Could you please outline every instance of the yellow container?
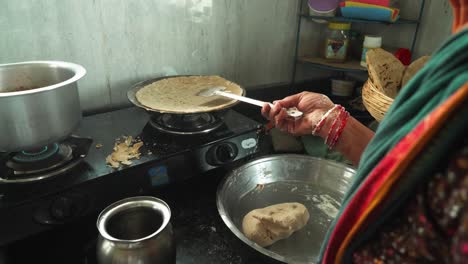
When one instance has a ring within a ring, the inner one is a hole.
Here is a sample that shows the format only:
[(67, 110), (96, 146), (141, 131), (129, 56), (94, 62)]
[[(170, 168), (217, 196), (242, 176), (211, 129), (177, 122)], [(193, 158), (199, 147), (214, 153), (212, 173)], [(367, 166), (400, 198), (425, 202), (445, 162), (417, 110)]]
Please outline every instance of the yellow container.
[(325, 59), (332, 61), (339, 62), (344, 62), (346, 59), (349, 47), (349, 43), (350, 39), (349, 31), (351, 27), (351, 23), (343, 23), (329, 22), (327, 31), (325, 43), (324, 54)]

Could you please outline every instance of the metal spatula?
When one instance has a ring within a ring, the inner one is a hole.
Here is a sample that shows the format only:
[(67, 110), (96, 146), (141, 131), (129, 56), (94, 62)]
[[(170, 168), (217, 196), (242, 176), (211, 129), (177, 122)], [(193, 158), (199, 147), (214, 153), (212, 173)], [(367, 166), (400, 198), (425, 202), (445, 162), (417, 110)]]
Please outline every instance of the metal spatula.
[[(271, 103), (253, 99), (238, 95), (225, 91), (226, 87), (218, 86), (217, 87), (213, 87), (205, 89), (201, 91), (196, 95), (205, 97), (218, 96), (222, 96), (237, 100), (244, 102), (262, 107), (266, 104), (273, 106)], [(291, 117), (295, 119), (302, 117), (303, 113), (296, 108), (295, 107), (291, 108), (285, 109), (289, 117)]]

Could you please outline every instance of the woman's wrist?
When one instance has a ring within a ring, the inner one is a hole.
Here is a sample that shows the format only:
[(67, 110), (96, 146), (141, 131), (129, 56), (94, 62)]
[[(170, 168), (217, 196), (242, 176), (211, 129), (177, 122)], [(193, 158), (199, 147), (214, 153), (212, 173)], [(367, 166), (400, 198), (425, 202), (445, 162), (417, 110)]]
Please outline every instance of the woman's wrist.
[(332, 107), (323, 114), (322, 114), (320, 119), (318, 121), (314, 122), (316, 124), (312, 126), (312, 135), (318, 135), (322, 128), (325, 124), (331, 118), (333, 118), (336, 113), (336, 110), (340, 108), (342, 106), (336, 105), (335, 105)]
[[(371, 140), (374, 134), (371, 130), (349, 115), (346, 111), (341, 114), (342, 118), (336, 117), (336, 118), (335, 127), (333, 125), (335, 119), (327, 118), (327, 120), (318, 134), (327, 144), (330, 149), (335, 149), (339, 151), (356, 166), (359, 164), (360, 158), (369, 141)], [(329, 140), (327, 141), (327, 135)], [(339, 124), (337, 129), (337, 124)]]
[(343, 108), (343, 107), (339, 105), (335, 105), (335, 106), (329, 109), (326, 113), (322, 115), (321, 119), (313, 126), (312, 130), (312, 134), (320, 137), (326, 140), (329, 135), (330, 129), (332, 129), (334, 123), (336, 127), (336, 122)]
[(335, 105), (327, 109), (317, 109), (310, 115), (308, 117), (310, 124), (310, 133), (323, 138), (330, 149), (335, 149), (339, 151), (349, 160), (354, 164), (358, 165), (362, 153), (373, 136), (374, 134), (371, 130), (349, 115), (345, 108), (339, 105)]

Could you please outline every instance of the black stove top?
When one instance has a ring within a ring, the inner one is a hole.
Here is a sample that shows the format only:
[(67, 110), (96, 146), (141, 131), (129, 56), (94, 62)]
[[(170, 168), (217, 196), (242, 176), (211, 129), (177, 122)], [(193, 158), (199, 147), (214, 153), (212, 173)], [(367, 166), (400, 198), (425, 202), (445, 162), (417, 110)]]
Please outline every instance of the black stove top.
[[(191, 152), (195, 148), (215, 143), (259, 127), (258, 123), (234, 111), (227, 111), (223, 117), (223, 124), (217, 129), (209, 133), (194, 135), (176, 135), (161, 132), (157, 130), (148, 122), (151, 116), (145, 111), (138, 108), (130, 108), (121, 110), (85, 117), (75, 134), (85, 138), (91, 138), (93, 143), (83, 163), (77, 169), (48, 181), (33, 183), (42, 187), (47, 186), (47, 189), (39, 188), (36, 193), (30, 185), (18, 184), (0, 185), (0, 198), (0, 208), (5, 206), (23, 202), (29, 198), (33, 198), (41, 193), (53, 192), (58, 188), (65, 188), (106, 175), (125, 172), (130, 167), (137, 167), (142, 164), (162, 160), (186, 152)], [(105, 161), (107, 156), (112, 152), (116, 139), (124, 136), (131, 136), (143, 140), (144, 145), (140, 150), (142, 154), (141, 158), (132, 161), (132, 165), (115, 169), (107, 165)]]
[[(0, 245), (29, 234), (48, 229), (56, 225), (77, 221), (82, 217), (100, 210), (113, 201), (124, 197), (146, 192), (150, 189), (165, 184), (178, 182), (215, 168), (239, 161), (256, 153), (256, 145), (260, 124), (232, 110), (225, 111), (222, 116), (223, 121), (222, 125), (209, 133), (196, 135), (176, 135), (160, 132), (148, 122), (151, 116), (144, 110), (137, 108), (128, 108), (111, 112), (85, 117), (74, 134), (82, 138), (91, 138), (93, 142), (84, 160), (70, 171), (43, 181), (20, 184), (0, 184), (0, 213), (7, 213), (12, 216), (8, 218), (0, 218), (0, 227), (15, 223), (19, 229), (0, 228)], [(133, 160), (131, 165), (114, 169), (106, 164), (106, 158), (113, 150), (115, 140), (123, 136), (130, 136), (141, 139), (144, 143), (140, 159)], [(5, 172), (0, 170), (0, 174)]]

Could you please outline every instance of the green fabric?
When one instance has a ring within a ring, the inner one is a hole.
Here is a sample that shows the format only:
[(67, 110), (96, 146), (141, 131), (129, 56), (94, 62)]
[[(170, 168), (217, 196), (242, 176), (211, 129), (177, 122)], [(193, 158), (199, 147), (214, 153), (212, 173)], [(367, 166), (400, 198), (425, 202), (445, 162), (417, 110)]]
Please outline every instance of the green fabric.
[(361, 163), (356, 173), (353, 184), (346, 195), (340, 211), (330, 227), (323, 243), (320, 256), (322, 257), (332, 231), (342, 213), (366, 177), (385, 155), (426, 116), (465, 83), (468, 82), (468, 53), (467, 49), (468, 45), (468, 30), (465, 30), (453, 36), (435, 53), (427, 64), (405, 87), (397, 97), (379, 126), (374, 137), (367, 147), (361, 159)]
[(352, 167), (352, 162), (346, 159), (339, 151), (329, 150), (328, 146), (324, 142), (324, 141), (321, 137), (310, 135), (306, 136), (301, 136), (301, 140), (304, 146), (306, 153), (311, 156), (331, 160), (338, 162), (344, 163)]

